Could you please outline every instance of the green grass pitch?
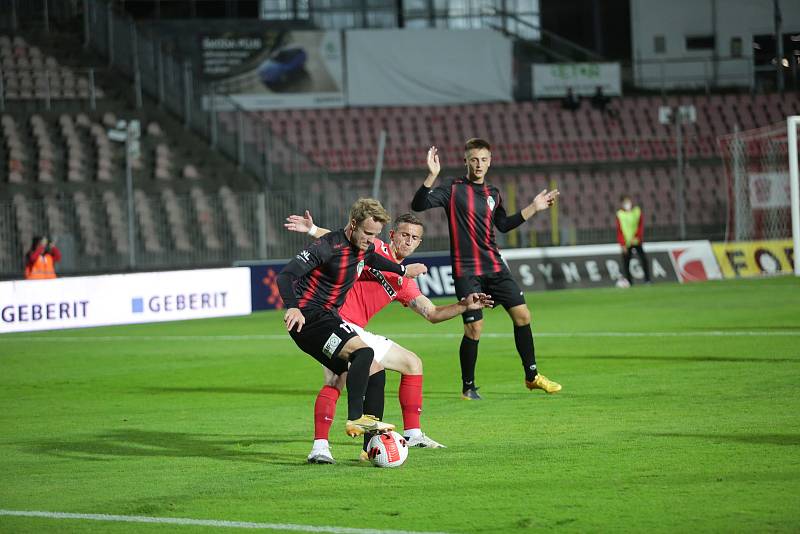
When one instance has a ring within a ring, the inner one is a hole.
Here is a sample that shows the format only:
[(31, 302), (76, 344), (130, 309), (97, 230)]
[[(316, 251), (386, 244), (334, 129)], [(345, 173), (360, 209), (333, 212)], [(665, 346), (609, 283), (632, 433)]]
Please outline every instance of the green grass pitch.
[[(433, 326), (396, 303), (379, 314), (369, 326), (419, 354), (425, 365), (424, 431), (450, 448), (412, 451), (402, 469), (378, 469), (358, 463), (359, 442), (344, 436), (345, 398), (341, 398), (330, 440), (337, 466), (306, 465), (312, 437), (312, 405), (322, 379), (317, 363), (297, 349), (283, 329), (280, 312), (259, 313), (246, 317), (0, 336), (0, 510), (112, 514), (389, 530), (495, 533), (550, 529), (573, 532), (799, 531), (800, 520), (800, 279), (788, 278), (529, 294), (540, 371), (564, 385), (561, 394), (526, 391), (508, 317), (502, 309), (487, 313), (476, 376), (485, 401), (461, 401), (458, 356), (461, 319)], [(0, 532), (216, 532), (227, 528), (106, 522), (0, 515)], [(401, 425), (396, 373), (388, 373), (386, 420)]]

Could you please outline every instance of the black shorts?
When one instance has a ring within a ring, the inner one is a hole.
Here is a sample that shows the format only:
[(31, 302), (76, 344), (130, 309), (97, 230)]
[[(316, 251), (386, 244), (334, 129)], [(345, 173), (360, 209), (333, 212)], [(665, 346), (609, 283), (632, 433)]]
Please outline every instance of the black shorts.
[[(468, 275), (454, 279), (456, 295), (460, 299), (474, 292), (481, 292), (491, 295), (495, 305), (501, 305), (508, 309), (525, 303), (523, 292), (506, 268), (501, 271), (480, 276)], [(465, 324), (478, 321), (483, 318), (482, 310), (470, 310), (461, 315)]]
[(305, 318), (305, 324), (299, 333), (294, 329), (290, 331), (290, 335), (299, 348), (314, 358), (337, 375), (344, 373), (348, 368), (348, 361), (338, 357), (339, 353), (349, 339), (357, 337), (357, 333), (334, 311), (318, 309), (301, 310)]

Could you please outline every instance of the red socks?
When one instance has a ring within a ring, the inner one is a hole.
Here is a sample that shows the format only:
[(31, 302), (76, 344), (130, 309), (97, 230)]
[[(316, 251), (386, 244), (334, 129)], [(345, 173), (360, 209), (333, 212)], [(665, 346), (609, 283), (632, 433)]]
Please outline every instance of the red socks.
[(322, 439), (327, 440), (329, 436), (329, 431), (335, 415), (337, 401), (340, 395), (340, 391), (334, 387), (326, 385), (322, 387), (316, 399), (314, 407), (315, 435), (315, 439)]
[(423, 375), (402, 375), (398, 394), (402, 412), (404, 429), (420, 429), (420, 417), (422, 410), (423, 392), (422, 394), (423, 379)]
[[(398, 395), (403, 417), (403, 429), (419, 429), (423, 397), (422, 389), (423, 385), (423, 375), (402, 375), (401, 377)], [(325, 385), (321, 388), (316, 399), (314, 407), (314, 439), (328, 439), (330, 430), (336, 411), (336, 404), (340, 396), (340, 391), (334, 387)]]

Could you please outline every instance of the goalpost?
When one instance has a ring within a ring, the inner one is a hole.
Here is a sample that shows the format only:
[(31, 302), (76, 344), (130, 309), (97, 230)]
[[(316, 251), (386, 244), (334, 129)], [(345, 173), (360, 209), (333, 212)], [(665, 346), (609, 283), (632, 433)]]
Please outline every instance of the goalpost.
[(797, 253), (800, 249), (800, 161), (798, 151), (798, 128), (800, 128), (800, 116), (790, 116), (787, 121), (787, 133), (789, 148), (788, 154), (789, 158), (790, 184), (792, 228), (794, 257), (794, 272), (795, 276), (800, 276), (800, 260)]
[(728, 206), (726, 237), (727, 241), (789, 240), (793, 241), (794, 259), (794, 274), (800, 277), (800, 262), (797, 255), (800, 250), (800, 173), (798, 158), (798, 129), (800, 125), (800, 116), (790, 116), (785, 123), (736, 133), (718, 138), (728, 177), (727, 192), (729, 201)]

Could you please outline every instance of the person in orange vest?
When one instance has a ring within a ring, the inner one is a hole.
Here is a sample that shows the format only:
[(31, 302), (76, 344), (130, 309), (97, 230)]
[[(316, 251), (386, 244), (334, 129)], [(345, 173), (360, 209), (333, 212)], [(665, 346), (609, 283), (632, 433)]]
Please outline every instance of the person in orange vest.
[(55, 268), (55, 264), (61, 260), (61, 253), (55, 244), (55, 241), (49, 241), (47, 237), (38, 236), (34, 237), (30, 248), (25, 256), (26, 263), (25, 268), (25, 279), (31, 280), (40, 279), (49, 279), (56, 278)]
[(646, 283), (651, 282), (648, 261), (643, 249), (643, 218), (641, 208), (633, 205), (632, 200), (627, 194), (621, 198), (621, 208), (616, 212), (617, 238), (622, 250), (623, 268), (623, 273), (629, 284), (633, 285), (633, 279), (630, 272), (630, 263), (633, 251), (636, 251), (643, 269)]

